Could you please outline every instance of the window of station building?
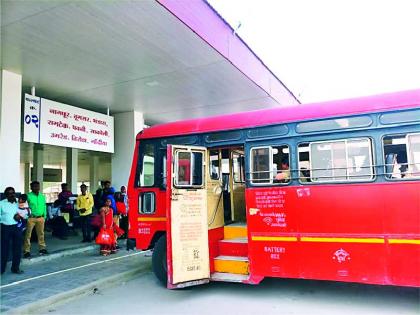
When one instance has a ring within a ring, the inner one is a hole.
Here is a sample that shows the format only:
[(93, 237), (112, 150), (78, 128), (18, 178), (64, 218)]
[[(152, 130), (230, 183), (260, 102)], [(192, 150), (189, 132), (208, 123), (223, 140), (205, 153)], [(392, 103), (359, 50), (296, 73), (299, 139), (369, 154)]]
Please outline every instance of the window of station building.
[(321, 131), (329, 131), (334, 130), (355, 128), (368, 127), (373, 123), (371, 118), (368, 116), (360, 116), (356, 117), (343, 118), (320, 120), (318, 121), (304, 122), (297, 124), (296, 129), (297, 133), (305, 133)]
[(218, 180), (220, 177), (220, 161), (219, 150), (210, 150), (209, 153), (209, 170), (210, 178), (213, 180)]
[(420, 133), (416, 133), (412, 134), (406, 134), (387, 136), (383, 138), (383, 143), (384, 159), (385, 163), (384, 168), (384, 174), (387, 179), (399, 180), (405, 180), (420, 177)]
[(298, 149), (299, 157), (299, 176), (301, 182), (316, 182), (320, 183), (324, 182), (357, 181), (368, 181), (372, 180), (374, 176), (373, 167), (373, 160), (371, 139), (367, 138), (360, 138), (358, 139), (347, 139), (330, 141), (312, 142), (308, 144), (301, 144)]
[(179, 151), (176, 153), (175, 168), (175, 174), (176, 172), (175, 181), (175, 186), (183, 187), (190, 186), (203, 186), (203, 152), (185, 151)]
[(155, 144), (144, 144), (140, 146), (140, 157), (138, 167), (137, 186), (144, 187), (149, 187), (154, 185), (155, 163)]
[(286, 144), (281, 146), (272, 146), (253, 148), (251, 150), (251, 182), (254, 184), (287, 184), (290, 180), (290, 159), (289, 148)]
[(234, 151), (236, 152), (232, 152), (232, 158), (233, 176), (234, 182), (239, 183), (243, 183), (245, 182), (244, 163), (244, 156), (242, 152), (238, 152)]

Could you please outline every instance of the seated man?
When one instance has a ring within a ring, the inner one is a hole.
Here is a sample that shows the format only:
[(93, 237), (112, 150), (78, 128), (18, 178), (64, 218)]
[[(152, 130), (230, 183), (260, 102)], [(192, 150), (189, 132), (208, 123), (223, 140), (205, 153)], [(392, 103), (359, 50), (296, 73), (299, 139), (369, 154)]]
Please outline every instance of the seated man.
[(291, 175), (289, 167), (289, 163), (287, 160), (283, 160), (281, 163), (281, 170), (274, 176), (275, 182), (277, 181), (279, 182), (286, 183), (290, 181)]

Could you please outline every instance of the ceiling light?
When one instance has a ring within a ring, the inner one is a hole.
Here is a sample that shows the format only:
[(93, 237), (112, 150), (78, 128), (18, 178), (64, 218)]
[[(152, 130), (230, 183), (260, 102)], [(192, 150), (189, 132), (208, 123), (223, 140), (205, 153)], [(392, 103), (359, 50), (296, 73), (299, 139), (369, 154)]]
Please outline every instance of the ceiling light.
[(146, 82), (145, 84), (150, 87), (154, 87), (159, 85), (159, 82), (155, 81), (148, 81), (150, 82)]

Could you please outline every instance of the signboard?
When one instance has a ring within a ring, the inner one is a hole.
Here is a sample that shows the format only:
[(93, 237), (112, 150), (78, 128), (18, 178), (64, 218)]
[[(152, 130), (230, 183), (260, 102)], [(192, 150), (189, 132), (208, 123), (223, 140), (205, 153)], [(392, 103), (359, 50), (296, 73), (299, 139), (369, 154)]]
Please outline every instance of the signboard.
[[(62, 169), (48, 168), (43, 168), (43, 182), (62, 182)], [(34, 170), (35, 169), (31, 168), (31, 178), (34, 178)]]
[(207, 193), (205, 189), (190, 190), (174, 189), (174, 193), (176, 196), (176, 200), (172, 199), (171, 208), (171, 226), (172, 248), (173, 280), (173, 284), (194, 280), (205, 279), (209, 277), (209, 261), (207, 211), (206, 203)]
[(24, 127), (24, 141), (38, 143), (98, 151), (114, 153), (114, 122), (113, 117), (41, 98), (27, 94), (25, 94)]

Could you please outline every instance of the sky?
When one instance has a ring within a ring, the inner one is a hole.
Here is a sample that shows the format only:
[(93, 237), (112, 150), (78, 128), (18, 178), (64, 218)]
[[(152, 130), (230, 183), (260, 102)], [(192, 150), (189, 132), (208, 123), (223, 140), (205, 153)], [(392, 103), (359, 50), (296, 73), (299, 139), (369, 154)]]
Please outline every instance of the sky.
[(268, 67), (297, 97), (303, 103), (347, 98), (413, 89), (420, 89), (420, 0), (240, 0), (206, 0), (236, 31), (236, 32)]

